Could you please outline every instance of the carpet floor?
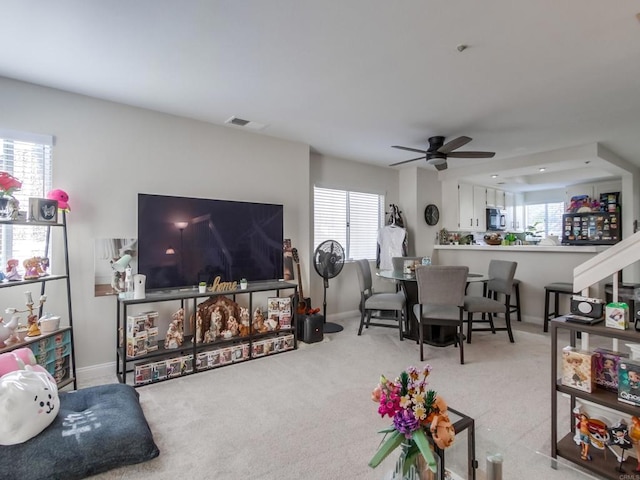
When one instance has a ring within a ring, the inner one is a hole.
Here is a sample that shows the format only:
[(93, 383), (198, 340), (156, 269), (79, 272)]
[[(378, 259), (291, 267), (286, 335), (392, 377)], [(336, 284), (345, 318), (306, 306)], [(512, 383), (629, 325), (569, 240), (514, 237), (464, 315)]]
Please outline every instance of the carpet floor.
[[(477, 479), (486, 478), (486, 457), (497, 453), (503, 456), (503, 479), (574, 479), (595, 478), (581, 471), (579, 466), (561, 461), (556, 470), (550, 467), (550, 337), (537, 325), (514, 322), (516, 343), (509, 343), (506, 333), (474, 332), (473, 342), (465, 345), (465, 365), (460, 365), (458, 349), (452, 346), (443, 348), (425, 346), (425, 361), (420, 363), (418, 345), (410, 340), (400, 341), (395, 329), (372, 327), (357, 336), (358, 317), (339, 322), (346, 328), (342, 332), (325, 335), (323, 342), (311, 344), (299, 343), (299, 349), (139, 388), (141, 403), (161, 452), (158, 458), (142, 464), (120, 468), (92, 477), (101, 480), (130, 479), (340, 479), (382, 479), (392, 467), (397, 456), (393, 454), (375, 470), (367, 466), (382, 437), (377, 431), (389, 425), (388, 419), (380, 419), (370, 395), (381, 374), (394, 379), (407, 366), (431, 365), (430, 386), (441, 394), (451, 406), (475, 419), (476, 437)], [(466, 478), (467, 432), (461, 432), (445, 455), (446, 465), (460, 478)], [(568, 425), (569, 405), (567, 398), (559, 397), (559, 425)], [(115, 377), (92, 379), (91, 384), (113, 382)]]

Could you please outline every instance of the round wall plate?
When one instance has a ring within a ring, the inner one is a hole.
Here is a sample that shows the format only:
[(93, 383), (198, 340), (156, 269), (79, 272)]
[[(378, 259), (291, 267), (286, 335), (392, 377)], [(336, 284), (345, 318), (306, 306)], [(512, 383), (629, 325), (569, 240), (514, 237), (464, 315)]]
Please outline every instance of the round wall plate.
[(425, 220), (428, 225), (432, 226), (437, 224), (439, 220), (439, 210), (437, 206), (433, 204), (430, 204), (426, 206), (424, 213)]

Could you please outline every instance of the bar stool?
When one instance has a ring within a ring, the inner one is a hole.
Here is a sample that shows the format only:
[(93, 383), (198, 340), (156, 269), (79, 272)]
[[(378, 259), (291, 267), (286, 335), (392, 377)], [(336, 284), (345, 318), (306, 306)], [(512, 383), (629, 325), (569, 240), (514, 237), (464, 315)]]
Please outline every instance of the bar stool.
[[(548, 326), (549, 320), (560, 316), (559, 309), (559, 299), (560, 295), (573, 295), (573, 284), (566, 282), (557, 282), (545, 285), (545, 301), (544, 324), (544, 332), (548, 332)], [(552, 293), (554, 296), (554, 311), (550, 313), (549, 309), (550, 297)]]
[[(518, 322), (522, 322), (521, 309), (520, 296), (520, 292), (519, 288), (521, 283), (519, 279), (513, 279), (513, 290), (515, 302), (510, 305), (510, 313), (516, 313), (516, 317)], [(483, 288), (483, 296), (487, 297), (487, 283), (485, 280)], [(483, 318), (484, 321), (484, 315)]]

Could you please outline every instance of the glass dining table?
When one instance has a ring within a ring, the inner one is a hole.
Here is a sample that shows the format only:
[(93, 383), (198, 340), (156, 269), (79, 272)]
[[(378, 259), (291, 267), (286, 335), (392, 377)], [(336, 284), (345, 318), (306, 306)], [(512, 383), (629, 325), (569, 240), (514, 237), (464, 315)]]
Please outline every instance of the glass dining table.
[[(400, 270), (379, 270), (375, 273), (379, 277), (389, 279), (400, 282), (405, 293), (406, 298), (405, 315), (407, 319), (407, 327), (403, 333), (403, 337), (415, 340), (417, 340), (419, 331), (418, 322), (413, 312), (413, 308), (418, 302), (418, 288), (415, 273), (405, 273)], [(452, 327), (434, 325), (424, 329), (424, 335), (423, 342), (430, 345), (443, 347), (454, 344), (456, 340), (456, 329)], [(487, 274), (475, 273), (469, 272), (467, 278), (467, 288), (471, 283), (484, 282), (490, 279)]]

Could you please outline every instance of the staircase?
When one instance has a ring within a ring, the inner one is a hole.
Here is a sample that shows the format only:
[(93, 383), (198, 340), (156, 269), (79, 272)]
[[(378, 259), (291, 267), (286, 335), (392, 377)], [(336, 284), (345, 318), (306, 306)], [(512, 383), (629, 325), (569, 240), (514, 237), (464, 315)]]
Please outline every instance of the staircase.
[(613, 289), (613, 301), (618, 301), (618, 273), (628, 266), (640, 261), (640, 231), (636, 233), (614, 245), (610, 248), (587, 261), (574, 268), (574, 273), (573, 288), (574, 292), (580, 291), (583, 295), (588, 296), (588, 288), (594, 285), (610, 276), (612, 277)]

